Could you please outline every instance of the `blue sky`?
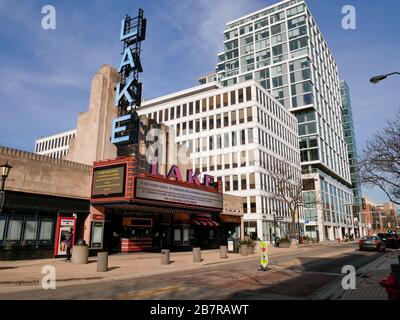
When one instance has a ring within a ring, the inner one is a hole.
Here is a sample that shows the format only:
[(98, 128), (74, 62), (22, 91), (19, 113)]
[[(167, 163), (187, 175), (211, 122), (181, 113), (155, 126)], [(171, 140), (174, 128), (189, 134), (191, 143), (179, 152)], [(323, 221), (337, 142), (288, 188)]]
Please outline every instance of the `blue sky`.
[[(223, 50), (223, 30), (226, 22), (276, 2), (276, 0), (115, 0), (68, 1), (54, 0), (39, 1), (28, 0), (0, 0), (0, 144), (32, 152), (36, 138), (75, 128), (78, 113), (88, 109), (90, 80), (102, 64), (119, 65), (121, 48), (119, 37), (120, 19), (126, 14), (135, 15), (139, 7), (143, 8), (148, 19), (147, 37), (143, 45), (142, 61), (144, 72), (141, 78), (144, 85), (144, 98), (149, 99), (195, 85), (197, 77), (215, 69), (217, 53)], [(373, 0), (308, 0), (308, 4), (338, 64), (341, 77), (348, 82), (351, 92), (357, 143), (360, 152), (367, 141), (400, 109), (399, 98), (400, 78), (391, 77), (378, 85), (371, 85), (368, 80), (373, 75), (400, 70), (399, 63), (400, 44), (398, 40), (400, 1), (396, 0), (377, 1)], [(48, 4), (55, 5), (57, 16), (57, 29), (44, 31), (41, 27), (42, 7)], [(357, 15), (357, 30), (345, 30), (341, 28), (342, 8), (346, 4), (354, 5)], [(367, 194), (379, 201), (387, 200), (380, 191), (364, 189)]]

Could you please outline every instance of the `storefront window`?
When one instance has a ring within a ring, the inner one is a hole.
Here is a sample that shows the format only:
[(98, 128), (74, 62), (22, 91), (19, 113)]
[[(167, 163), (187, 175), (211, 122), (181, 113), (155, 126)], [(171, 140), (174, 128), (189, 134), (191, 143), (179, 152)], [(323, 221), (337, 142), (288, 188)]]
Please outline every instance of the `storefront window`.
[(244, 223), (245, 235), (249, 236), (252, 240), (256, 240), (257, 238), (257, 222), (255, 221), (245, 221)]
[(0, 241), (3, 241), (4, 237), (5, 229), (5, 219), (0, 219)]
[(174, 229), (174, 241), (179, 242), (181, 241), (181, 230), (180, 228), (178, 229)]
[(9, 220), (8, 230), (8, 234), (7, 239), (11, 241), (16, 241), (21, 239), (21, 234), (23, 221), (21, 220), (17, 220), (11, 219), (13, 220)]
[(53, 226), (53, 222), (51, 221), (41, 221), (40, 227), (40, 231), (39, 240), (45, 241), (46, 240), (51, 240)]
[(189, 241), (189, 229), (185, 228), (184, 230), (183, 228), (183, 241), (185, 242)]
[(32, 221), (27, 220), (25, 224), (25, 228), (23, 240), (34, 240), (36, 239), (37, 225), (37, 221), (31, 220)]

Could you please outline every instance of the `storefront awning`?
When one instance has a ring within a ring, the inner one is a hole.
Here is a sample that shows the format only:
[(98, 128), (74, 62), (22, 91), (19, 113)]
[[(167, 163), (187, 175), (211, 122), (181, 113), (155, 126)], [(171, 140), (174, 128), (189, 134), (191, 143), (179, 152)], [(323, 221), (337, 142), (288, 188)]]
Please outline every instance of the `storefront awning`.
[(191, 223), (199, 226), (203, 226), (218, 227), (219, 225), (220, 224), (211, 219), (194, 219), (190, 221), (192, 222)]

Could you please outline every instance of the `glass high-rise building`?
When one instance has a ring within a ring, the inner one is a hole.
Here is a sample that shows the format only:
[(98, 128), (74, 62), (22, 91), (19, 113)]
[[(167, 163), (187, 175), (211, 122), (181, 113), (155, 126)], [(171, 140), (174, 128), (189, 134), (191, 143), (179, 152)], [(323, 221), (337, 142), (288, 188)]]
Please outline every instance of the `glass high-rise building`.
[(215, 75), (209, 75), (198, 80), (202, 83), (214, 78), (224, 86), (228, 86), (252, 79), (256, 80), (287, 109), (297, 117), (303, 179), (306, 189), (304, 193), (307, 202), (314, 202), (316, 205), (308, 205), (305, 209), (306, 234), (321, 240), (332, 240), (354, 233), (352, 210), (353, 196), (349, 162), (343, 128), (341, 95), (338, 68), (333, 56), (304, 0), (287, 0), (270, 6), (227, 23), (224, 33), (224, 51), (219, 54)]
[(340, 87), (342, 103), (342, 118), (344, 133), (345, 140), (347, 147), (350, 169), (351, 178), (354, 200), (354, 215), (356, 219), (355, 229), (358, 235), (362, 235), (360, 227), (361, 219), (360, 221), (361, 202), (362, 194), (360, 178), (358, 170), (358, 162), (356, 141), (355, 136), (351, 103), (350, 92), (349, 88), (346, 82), (342, 80), (340, 83)]

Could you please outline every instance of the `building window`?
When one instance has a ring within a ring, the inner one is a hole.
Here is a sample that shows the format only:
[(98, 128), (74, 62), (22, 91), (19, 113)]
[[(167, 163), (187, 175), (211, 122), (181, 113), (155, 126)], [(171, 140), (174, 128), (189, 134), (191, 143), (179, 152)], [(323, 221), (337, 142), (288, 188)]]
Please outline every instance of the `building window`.
[(224, 157), (224, 167), (225, 169), (229, 169), (230, 167), (230, 156), (229, 154), (225, 154)]
[(193, 102), (190, 102), (189, 105), (189, 115), (193, 115)]
[(228, 127), (229, 125), (229, 113), (224, 113), (224, 127)]
[(237, 145), (236, 132), (232, 132), (232, 147), (238, 146)]
[(246, 130), (244, 129), (240, 131), (240, 143), (241, 145), (245, 145), (246, 143), (245, 137), (246, 135)]
[(246, 175), (242, 175), (241, 178), (242, 176), (241, 181), (241, 190), (245, 190), (247, 189), (246, 180), (247, 182), (246, 178)]
[(214, 128), (214, 118), (215, 117), (211, 116), (209, 118), (209, 130), (213, 130)]
[(222, 96), (218, 95), (216, 97), (216, 109), (219, 109), (221, 106), (221, 97)]
[(250, 101), (251, 99), (251, 87), (247, 87), (246, 90), (246, 101)]
[(230, 146), (229, 141), (229, 133), (227, 132), (228, 133), (224, 133), (224, 148), (228, 148)]
[(230, 176), (225, 176), (225, 191), (230, 191)]
[(238, 177), (237, 175), (233, 175), (233, 191), (237, 191), (238, 189)]
[(232, 153), (232, 168), (237, 168), (238, 166), (238, 161), (237, 152), (233, 152), (235, 153)]
[(208, 110), (213, 110), (214, 108), (214, 100), (213, 102), (214, 98), (215, 97), (209, 97), (209, 106)]
[(253, 121), (252, 108), (253, 107), (248, 107), (247, 110), (247, 122), (251, 122)]
[(228, 94), (226, 91), (223, 95), (223, 105), (224, 107), (228, 106)]
[(231, 105), (232, 105), (236, 104), (235, 91), (232, 91), (231, 94)]
[(231, 112), (231, 124), (232, 126), (236, 125), (236, 111), (237, 110)]
[(243, 102), (244, 98), (243, 93), (243, 89), (239, 89), (238, 92), (238, 102), (241, 103)]
[(250, 180), (250, 189), (255, 189), (255, 173), (251, 173), (249, 176)]

